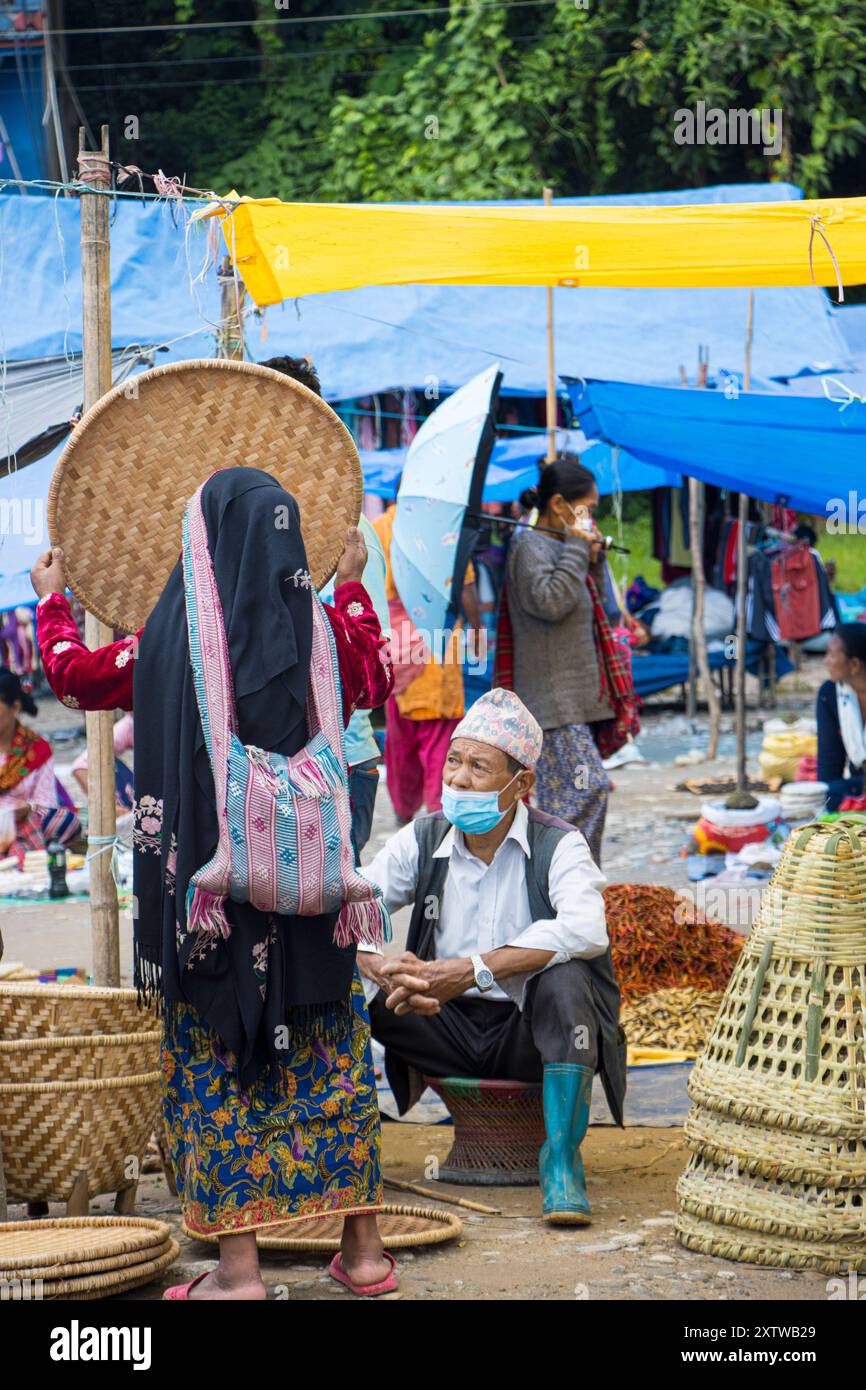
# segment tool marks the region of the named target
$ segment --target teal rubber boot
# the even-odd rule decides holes
[[[593,1072],[586,1067],[569,1064],[549,1064],[544,1066],[543,1083],[543,1107],[547,1138],[539,1153],[539,1171],[543,1200],[543,1218],[554,1224],[588,1224],[591,1218],[591,1208],[586,1194],[584,1169],[579,1149],[588,1128]]]

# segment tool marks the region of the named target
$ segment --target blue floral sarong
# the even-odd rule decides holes
[[[233,1059],[192,1008],[179,1006],[172,1037],[163,1041],[162,1057],[164,1108],[169,1151],[187,1230],[206,1235],[230,1234],[336,1212],[351,1214],[374,1212],[382,1202],[379,1111],[370,1043],[369,1018],[357,969],[352,992],[353,1014],[345,1036],[334,1044],[316,1040],[297,1048],[282,1068],[278,1083],[265,1074],[246,1094],[240,1090]]]

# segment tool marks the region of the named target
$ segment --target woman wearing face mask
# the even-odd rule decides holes
[[[595,861],[599,864],[609,785],[593,734],[593,725],[614,715],[603,686],[594,637],[592,598],[586,581],[589,576],[603,593],[604,546],[593,516],[599,497],[595,477],[573,455],[563,454],[543,468],[538,485],[521,494],[521,504],[538,510],[537,522],[514,538],[508,560],[508,601],[513,641],[513,688],[541,725],[545,737],[537,769],[537,803],[540,809],[570,822],[584,833]]]

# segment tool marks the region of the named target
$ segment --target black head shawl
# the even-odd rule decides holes
[[[190,663],[182,566],[179,560],[147,622],[140,644],[134,679],[135,764],[134,925],[135,984],[144,998],[162,997],[169,1031],[177,1004],[189,1004],[236,1058],[241,1085],[249,1086],[266,1067],[276,1073],[280,1052],[317,1036],[326,1037],[345,1025],[355,958],[355,947],[339,948],[331,942],[336,914],[301,918],[261,913],[248,904],[225,903],[232,929],[228,940],[208,940],[204,946],[186,931],[186,892],[191,875],[211,858],[218,840],[214,780],[202,732]],[[217,471],[203,489],[202,504],[225,625],[242,741],[291,756],[307,742],[305,710],[312,642],[312,599],[297,502],[268,474],[250,467]]]

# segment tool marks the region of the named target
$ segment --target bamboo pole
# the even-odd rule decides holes
[[[548,287],[546,291],[547,299],[547,383],[546,406],[546,424],[548,436],[547,463],[555,460],[557,453],[556,439],[557,409],[556,382],[554,360],[554,310],[553,287]],[[552,206],[553,190],[545,185],[543,192],[545,206]]]
[[[739,495],[738,516],[736,641],[737,658],[735,691],[736,789],[727,800],[728,805],[756,804],[747,789],[746,742],[746,610],[748,557],[747,553],[748,495],[742,490]],[[748,299],[743,390],[751,390],[751,357],[754,317],[754,292],[749,290]]]
[[[227,254],[220,263],[217,274],[220,291],[220,322],[217,346],[217,356],[223,359],[244,361],[245,351],[243,325],[245,288]]]
[[[110,841],[116,833],[115,768],[112,712],[89,712],[86,716],[88,759],[88,834],[90,858],[90,894],[93,980],[99,986],[120,986],[119,927],[117,891],[112,870],[113,853]],[[110,299],[110,257],[109,198],[107,192],[84,192],[80,195],[81,215],[84,410],[89,409],[112,387]],[[83,127],[79,132],[79,167],[86,156],[86,182],[92,189],[111,189],[108,125],[102,125],[100,152],[87,152]],[[85,620],[85,641],[92,650],[112,642],[112,629],[87,612]]]
[[[690,546],[692,553],[693,608],[692,613],[692,644],[699,673],[705,689],[710,719],[710,738],[707,756],[712,761],[717,755],[720,720],[720,706],[718,694],[710,672],[704,628],[704,613],[705,581],[702,544],[702,492],[703,484],[693,477],[688,478],[689,497]]]

